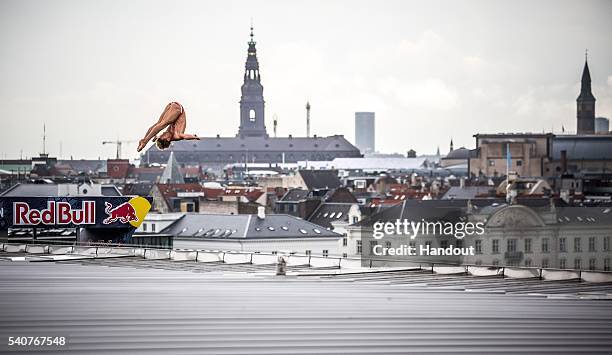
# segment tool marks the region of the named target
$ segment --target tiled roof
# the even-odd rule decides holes
[[[354,204],[350,203],[321,203],[318,207],[311,215],[308,220],[313,223],[321,226],[325,228],[332,228],[332,222],[339,221],[344,222],[348,222],[349,212],[351,208]]]
[[[229,187],[222,190],[221,196],[243,196],[247,198],[250,202],[257,200],[264,193],[262,189],[258,188]]]
[[[124,185],[122,191],[124,195],[129,195],[148,196],[154,184],[149,182],[139,182],[141,183],[128,184]]]
[[[189,183],[187,184],[156,184],[162,196],[166,199],[173,197],[177,197],[177,192],[205,192],[204,188],[200,185],[195,183]]]
[[[297,202],[303,200],[307,198],[309,192],[307,190],[295,188],[291,188],[293,189],[290,189],[284,194],[280,200],[282,202]]]
[[[299,170],[299,173],[304,181],[306,185],[308,190],[334,189],[342,185],[337,175],[337,172],[333,170]]]

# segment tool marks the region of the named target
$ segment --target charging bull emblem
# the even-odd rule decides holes
[[[121,204],[114,208],[109,202],[105,202],[105,213],[109,216],[103,220],[103,224],[110,224],[120,220],[121,223],[138,222],[139,220],[135,209],[130,202],[125,202]]]

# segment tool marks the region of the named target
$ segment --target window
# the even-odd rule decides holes
[[[562,237],[560,238],[559,239],[559,251],[561,252],[565,252],[567,251],[566,242],[566,238]]]
[[[249,119],[251,122],[255,122],[256,114],[255,115],[255,110],[251,109],[249,112]]]
[[[431,248],[432,243],[431,241],[427,241],[426,243],[425,241],[426,248],[429,249]]]
[[[609,236],[605,236],[603,240],[603,250],[606,251],[610,251],[610,238]]]
[[[532,253],[532,240],[530,238],[526,238],[524,241],[524,252],[527,253]]]
[[[610,258],[605,258],[604,261],[604,271],[610,271]]]
[[[147,224],[145,223],[143,223],[142,227],[143,225],[143,231],[146,232],[147,230]]]
[[[347,237],[344,237],[343,240],[343,246],[346,247],[347,245]]]
[[[522,160],[517,160],[516,163],[517,166],[522,166]]]
[[[357,240],[356,247],[356,253],[358,254],[362,254],[362,242],[361,240]]]
[[[448,241],[446,240],[441,240],[440,243],[440,247],[445,249],[448,248]]]
[[[347,253],[343,253],[342,256],[343,258],[347,258]]]
[[[456,242],[456,247],[458,248],[462,248],[463,246],[463,241],[462,239],[458,239]]]
[[[155,223],[152,223],[151,226],[151,230],[152,232],[156,232],[156,227]]]
[[[565,258],[561,258],[559,261],[559,268],[562,269],[566,269],[566,260]]]
[[[489,166],[495,166],[495,161],[493,160],[489,160],[488,163]]]
[[[416,248],[416,242],[412,241],[408,243],[410,244],[409,245],[412,250],[415,250]]]
[[[532,265],[532,260],[530,259],[526,259],[525,262],[525,266],[527,267],[531,267]]]
[[[594,237],[589,237],[589,252],[595,252],[596,246],[596,238]]]
[[[369,251],[371,254],[373,251],[374,247],[378,245],[378,242],[374,240],[375,241],[370,241],[369,246],[370,246]]]
[[[328,257],[329,252],[327,251],[329,250],[322,250],[322,253],[323,257]]]
[[[549,260],[546,258],[545,257],[542,261],[542,266],[540,267],[544,268],[548,268],[549,266]]]
[[[352,222],[353,224],[358,222],[358,217],[357,216],[353,216],[352,220],[354,221]]]
[[[492,263],[493,266],[498,266],[499,264],[499,260],[493,260]]]
[[[478,254],[482,254],[482,241],[480,240],[475,240],[475,253]]]
[[[507,252],[516,252],[517,239],[508,239],[507,242]]]
[[[385,247],[387,248],[391,248],[391,243],[390,241],[386,241],[385,243]]]
[[[482,260],[477,260],[475,263],[475,265],[482,265]]]
[[[596,260],[595,258],[591,258],[589,261],[589,270],[595,270],[596,268]]]
[[[499,252],[499,240],[495,239],[496,240],[492,240],[492,253],[494,254],[498,254]]]
[[[311,250],[306,250],[305,253],[308,257],[309,256],[311,255]]]
[[[549,239],[547,238],[543,238],[542,241],[542,252],[544,253],[548,253],[549,251]]]
[[[576,258],[574,261],[574,269],[581,269],[581,260],[580,258]]]
[[[574,239],[574,252],[581,252],[581,246],[580,239],[581,238],[577,237],[575,238]]]

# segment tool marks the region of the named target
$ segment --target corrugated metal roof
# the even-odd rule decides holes
[[[64,353],[168,354],[331,354],[480,353],[610,353],[612,349],[612,302],[544,297],[483,290],[464,291],[450,285],[451,277],[437,287],[431,287],[435,282],[392,283],[388,281],[403,276],[387,273],[367,278],[354,275],[330,278],[312,277],[279,277],[233,272],[194,272],[154,268],[150,266],[130,267],[127,260],[118,258],[123,264],[108,266],[68,263],[0,262],[0,320],[1,352],[18,351],[16,347],[6,347],[8,336],[49,335],[67,336],[68,346],[60,349]],[[104,265],[108,265],[115,260],[103,259]],[[175,263],[184,265],[207,264],[203,263]]]

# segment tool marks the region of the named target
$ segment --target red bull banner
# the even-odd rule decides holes
[[[138,196],[119,196],[113,197],[97,196],[95,197],[0,197],[0,229],[13,228],[74,228],[78,227],[97,228],[125,228],[134,229],[138,228],[151,208],[151,199]]]

